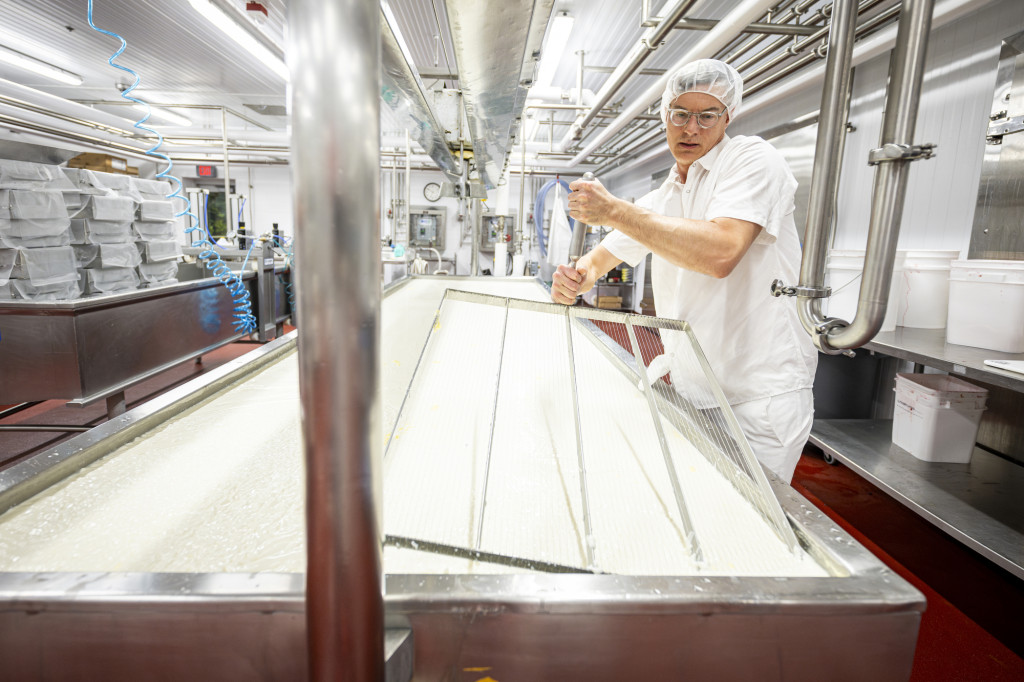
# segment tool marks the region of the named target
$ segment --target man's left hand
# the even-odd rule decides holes
[[[589,225],[610,225],[616,204],[619,200],[613,195],[597,180],[588,180],[578,179],[569,185],[571,192],[568,199],[569,204],[570,216],[574,219]]]

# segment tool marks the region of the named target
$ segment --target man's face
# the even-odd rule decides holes
[[[682,174],[695,161],[703,156],[722,140],[730,117],[726,114],[718,118],[717,122],[709,128],[701,128],[698,123],[697,116],[692,116],[684,126],[678,126],[667,121],[667,142]],[[695,114],[708,111],[723,113],[726,107],[716,98],[709,94],[697,92],[689,92],[679,96],[672,102],[671,109],[684,109]]]

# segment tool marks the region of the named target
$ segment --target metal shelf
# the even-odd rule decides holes
[[[947,464],[922,461],[891,443],[892,420],[815,420],[810,436],[810,440],[915,512],[952,536],[1020,578],[1024,578],[1024,468],[976,447],[970,464]]]
[[[949,373],[999,386],[1024,393],[1024,374],[1002,370],[983,364],[986,359],[1024,360],[1024,354],[1014,354],[946,343],[945,329],[923,329],[898,327],[896,331],[880,333],[873,340],[866,344],[864,348],[945,371]]]

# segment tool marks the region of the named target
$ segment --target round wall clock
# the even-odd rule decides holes
[[[441,187],[438,183],[430,182],[423,188],[423,194],[426,199],[432,202],[437,201],[441,195]]]

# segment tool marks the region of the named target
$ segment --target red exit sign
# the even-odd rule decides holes
[[[209,165],[198,165],[196,168],[196,172],[198,177],[216,177],[216,167]]]

